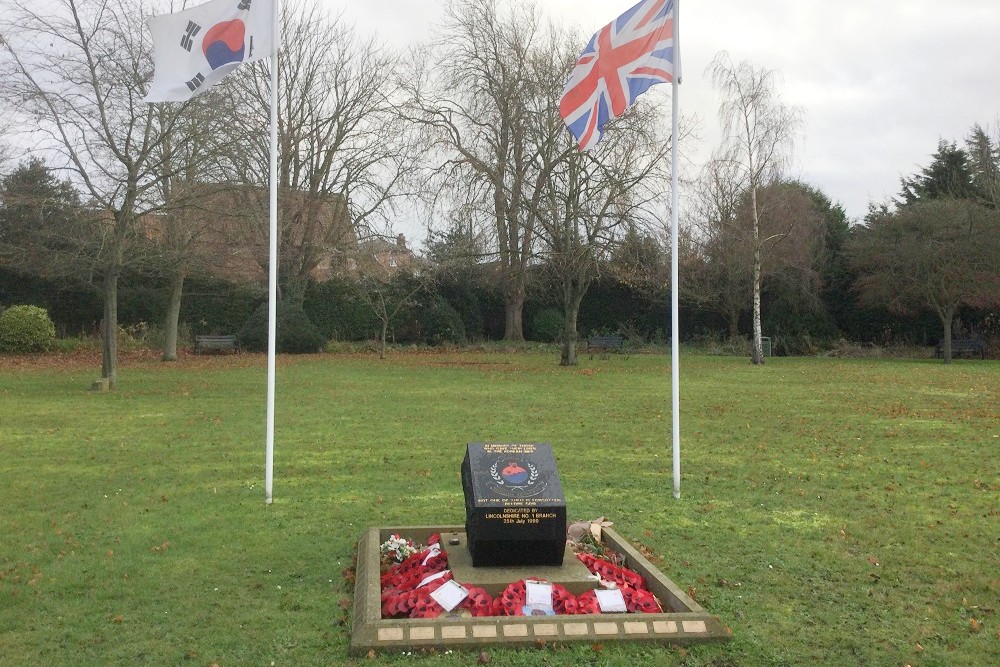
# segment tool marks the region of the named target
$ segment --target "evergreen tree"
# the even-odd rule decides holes
[[[983,205],[995,209],[1000,207],[1000,145],[992,139],[979,124],[974,124],[966,141],[966,149],[974,194]]]
[[[21,165],[0,182],[0,262],[20,272],[53,278],[65,264],[66,258],[60,258],[60,252],[72,253],[78,244],[70,242],[72,235],[81,233],[83,210],[78,194],[68,181],[59,181],[42,159],[33,158]]]
[[[901,179],[902,190],[896,203],[899,207],[927,200],[948,198],[969,199],[974,197],[973,177],[968,153],[954,142],[941,140],[929,166],[923,168],[915,175]]]

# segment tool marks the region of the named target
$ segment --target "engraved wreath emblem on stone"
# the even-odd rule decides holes
[[[492,478],[497,484],[501,486],[505,485],[514,487],[527,486],[533,485],[537,481],[539,474],[537,469],[531,462],[525,462],[523,467],[518,461],[509,459],[507,465],[502,469],[499,468],[500,464],[503,459],[499,459],[490,467],[490,474]]]

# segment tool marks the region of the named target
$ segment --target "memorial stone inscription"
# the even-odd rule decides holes
[[[469,443],[462,467],[462,481],[466,507],[466,530],[473,566],[548,565],[561,565],[565,550],[567,523],[565,501],[550,444],[540,443]]]

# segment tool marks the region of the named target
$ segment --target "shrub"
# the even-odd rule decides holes
[[[346,279],[336,277],[321,283],[312,283],[307,287],[303,308],[311,320],[326,338],[341,341],[366,341],[376,337],[380,328],[372,309],[363,300],[357,283]]]
[[[54,324],[44,308],[31,305],[17,305],[0,312],[0,351],[20,353],[31,352],[39,352],[51,350],[55,341],[55,329]]]
[[[437,285],[437,290],[459,314],[462,320],[465,331],[466,339],[473,341],[481,341],[484,337],[484,321],[479,293],[483,290],[474,283],[474,276],[470,275],[452,276],[445,280],[440,280]],[[465,277],[465,281],[461,281],[461,277]]]
[[[55,339],[55,327],[46,310],[37,306],[27,305],[17,305],[9,308],[0,313],[0,351],[19,353],[38,352],[47,351],[53,347]]]
[[[434,300],[420,313],[420,325],[423,342],[432,345],[438,345],[444,343],[459,343],[465,340],[465,328],[461,316],[456,309],[449,304],[445,299],[439,297]]]
[[[294,354],[318,352],[322,350],[326,342],[322,335],[300,306],[278,302],[276,351],[280,353],[289,353]],[[263,352],[267,350],[268,336],[268,303],[264,301],[247,320],[238,335],[241,348],[248,351]]]
[[[543,342],[555,342],[560,339],[564,328],[564,320],[562,312],[555,308],[546,308],[536,313],[531,320],[531,334],[532,340]]]

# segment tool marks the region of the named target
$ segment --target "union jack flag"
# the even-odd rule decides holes
[[[605,124],[633,105],[638,96],[654,84],[673,81],[674,72],[674,0],[643,0],[596,33],[578,60],[564,88],[560,102],[560,112],[567,126],[578,142],[581,150],[590,149],[600,141]]]

